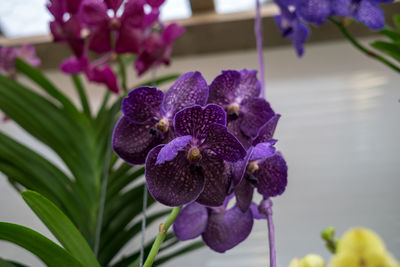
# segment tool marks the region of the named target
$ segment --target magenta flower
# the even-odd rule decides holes
[[[135,67],[139,75],[141,75],[149,69],[163,64],[169,65],[169,59],[172,52],[172,47],[173,43],[178,37],[184,33],[184,28],[176,23],[172,23],[163,29],[161,34],[156,33],[152,33],[144,40],[143,44],[143,48],[139,54],[137,58],[135,63]]]
[[[267,101],[263,98],[259,97],[260,93],[260,83],[257,78],[257,72],[244,69],[240,71],[231,70],[225,71],[214,79],[210,86],[210,95],[208,103],[214,103],[223,107],[227,113],[228,117],[228,128],[241,142],[245,148],[249,148],[251,139],[257,135],[259,128],[272,118],[275,114]]]
[[[149,152],[146,161],[146,180],[149,191],[156,200],[168,206],[180,206],[195,201],[206,206],[221,206],[226,197],[228,187],[230,183],[230,168],[226,162],[235,162],[245,157],[246,152],[240,142],[226,129],[226,113],[219,105],[210,104],[205,107],[198,106],[188,107],[176,113],[174,120],[174,127],[177,137],[167,144],[157,146]]]
[[[122,117],[115,126],[113,137],[113,149],[120,157],[129,163],[134,164],[144,164],[149,151],[157,145],[171,141],[175,136],[175,132],[173,128],[173,120],[176,113],[183,108],[197,104],[198,105],[205,105],[208,97],[208,88],[207,83],[200,72],[188,72],[179,77],[177,81],[164,93],[156,88],[150,87],[142,87],[132,90],[122,102]]]
[[[251,208],[244,212],[236,205],[228,210],[227,205],[230,198],[229,196],[222,206],[216,208],[212,207],[207,207],[195,202],[188,205],[183,208],[174,223],[173,228],[175,234],[178,239],[182,241],[195,238],[201,235],[205,244],[215,251],[221,253],[234,247],[246,239],[250,233],[253,226],[253,214]]]
[[[34,46],[29,44],[25,44],[20,47],[15,48],[5,47],[0,47],[0,74],[7,75],[14,78],[15,72],[15,62],[16,58],[20,58],[29,64],[33,66],[39,66],[41,62],[39,58],[37,57]]]

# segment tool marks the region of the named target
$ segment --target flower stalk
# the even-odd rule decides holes
[[[329,19],[333,24],[337,26],[342,33],[345,38],[352,43],[352,45],[362,52],[368,56],[377,60],[386,65],[393,70],[397,72],[400,72],[400,68],[398,67],[389,60],[382,56],[367,48],[357,41],[348,31],[345,25],[341,22],[335,19],[336,18],[329,17]]]
[[[160,224],[159,228],[159,232],[155,240],[147,258],[143,266],[146,267],[151,267],[157,255],[161,245],[165,238],[168,230],[173,223],[180,212],[182,208],[183,207],[174,207],[165,222],[165,223]]]

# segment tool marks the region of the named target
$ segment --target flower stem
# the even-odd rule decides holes
[[[85,114],[90,118],[91,116],[91,112],[89,104],[84,87],[80,78],[78,75],[72,75],[72,79],[76,89],[79,95],[82,107]]]
[[[165,238],[168,230],[169,228],[175,220],[179,213],[182,207],[174,207],[171,212],[169,216],[163,224],[160,224],[159,228],[159,232],[155,241],[154,242],[152,247],[146,260],[144,264],[144,267],[151,267],[157,255],[161,245]]]
[[[127,80],[126,69],[124,61],[122,57],[123,56],[118,55],[117,60],[118,58],[119,70],[121,75],[121,79],[122,87],[125,93],[128,91],[127,84]]]
[[[263,49],[263,42],[262,27],[262,23],[260,7],[260,0],[256,0],[256,16],[254,29],[255,31],[257,47],[258,56],[259,64],[259,73],[261,81],[261,88],[260,97],[265,98],[265,77],[264,70]]]
[[[344,24],[334,18],[330,17],[329,18],[330,21],[337,26],[344,36],[347,39],[359,50],[368,56],[373,58],[388,66],[390,68],[397,72],[400,72],[400,68],[391,62],[391,61],[369,49],[358,42],[348,31]]]
[[[270,258],[270,267],[276,267],[276,251],[275,246],[274,227],[272,215],[272,207],[270,207],[267,216],[268,229],[269,235],[269,244],[270,254],[269,252]]]

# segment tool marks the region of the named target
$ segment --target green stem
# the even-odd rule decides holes
[[[329,16],[329,20],[338,27],[346,39],[348,39],[355,47],[368,56],[373,58],[388,66],[390,68],[397,72],[400,72],[400,68],[387,59],[362,45],[350,34],[345,26],[339,21],[334,18],[330,17]]]
[[[91,112],[86,93],[81,80],[79,76],[77,75],[72,75],[72,79],[76,89],[79,95],[82,107],[85,114],[90,118],[91,116]]]
[[[146,260],[143,266],[144,267],[151,267],[157,255],[161,245],[165,238],[167,234],[167,232],[169,228],[175,220],[179,213],[182,207],[177,207],[173,208],[169,216],[166,220],[164,224],[160,224],[159,230],[159,234],[157,236],[156,240],[155,240]]]
[[[122,87],[125,93],[128,91],[127,85],[127,81],[126,70],[125,64],[123,59],[122,56],[118,55],[117,60],[118,58],[119,70],[121,75],[122,83]]]

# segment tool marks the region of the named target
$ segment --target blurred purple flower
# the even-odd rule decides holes
[[[171,55],[173,42],[184,33],[185,29],[181,26],[175,23],[167,25],[163,30],[161,34],[155,33],[151,33],[144,41],[142,45],[143,48],[139,54],[135,62],[135,67],[139,75],[141,75],[149,69],[163,64],[169,65],[169,59]]]
[[[168,206],[180,206],[195,201],[206,206],[220,206],[225,199],[230,181],[230,169],[227,162],[235,162],[245,157],[246,152],[240,142],[226,129],[226,114],[222,107],[214,104],[210,104],[205,107],[197,106],[188,107],[176,113],[174,120],[174,126],[177,137],[167,144],[157,146],[149,152],[146,161],[146,178],[149,191],[156,200]]]
[[[0,74],[9,76],[14,78],[15,72],[15,62],[16,58],[20,58],[29,64],[36,67],[40,65],[41,62],[39,58],[37,57],[34,46],[29,44],[25,44],[17,48],[5,47],[0,47]]]
[[[228,117],[228,128],[241,142],[245,148],[249,148],[251,139],[255,137],[260,127],[272,118],[275,114],[267,101],[263,98],[259,97],[260,93],[260,83],[257,78],[257,71],[244,69],[240,71],[231,70],[225,71],[214,79],[210,86],[210,94],[208,102],[217,104],[223,107],[227,113]]]
[[[208,97],[208,88],[207,83],[200,72],[188,72],[179,77],[177,81],[164,93],[156,88],[148,87],[141,87],[131,91],[128,95],[122,102],[122,110],[123,116],[118,122],[115,128],[113,136],[113,147],[115,152],[123,159],[129,163],[134,164],[143,164],[149,151],[157,145],[171,141],[176,136],[172,126],[174,117],[177,112],[183,108],[197,104],[198,105],[205,105]]]
[[[215,251],[221,253],[234,247],[246,239],[250,233],[253,226],[253,216],[251,208],[244,212],[243,213],[237,205],[227,210],[227,205],[230,198],[229,196],[222,206],[214,208],[204,206],[195,202],[184,207],[173,224],[173,229],[176,236],[179,240],[187,240],[195,238],[201,235],[205,244]]]

